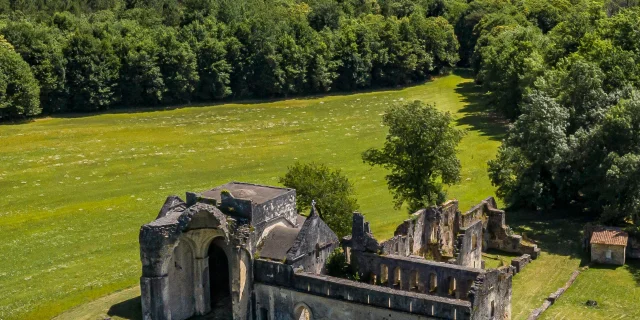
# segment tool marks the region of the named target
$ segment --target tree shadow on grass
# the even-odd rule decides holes
[[[460,111],[464,116],[456,120],[458,125],[468,125],[474,130],[480,132],[482,136],[487,136],[490,140],[501,141],[506,133],[508,121],[493,111],[486,101],[479,86],[472,82],[465,82],[457,85],[455,91],[458,94],[462,96],[462,101],[467,104]]]
[[[556,210],[540,212],[520,210],[518,211],[508,211],[506,215],[507,223],[516,234],[522,235],[524,239],[528,239],[536,243],[541,250],[551,254],[569,256],[573,258],[581,259],[581,266],[588,264],[589,260],[588,253],[583,249],[582,242],[582,231],[585,224],[592,221],[591,217],[575,212]]]
[[[135,320],[142,320],[141,307],[141,297],[137,296],[128,300],[123,301],[113,305],[110,307],[107,313],[110,316],[119,317],[124,319]]]
[[[627,258],[625,267],[631,274],[636,283],[636,285],[640,287],[640,259],[628,259]]]

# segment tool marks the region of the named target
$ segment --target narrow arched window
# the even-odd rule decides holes
[[[297,307],[295,311],[295,320],[312,320],[312,316],[311,311],[309,308],[304,305]]]
[[[395,280],[394,284],[398,286],[400,289],[401,285],[401,271],[400,267],[396,267],[394,271],[394,276]]]
[[[417,271],[413,270],[412,272],[411,270],[410,281],[410,290],[417,291],[419,291],[419,275]]]
[[[388,282],[388,268],[386,265],[382,264],[381,267],[381,284],[387,284]]]
[[[449,289],[448,291],[449,295],[454,296],[455,296],[456,292],[456,279],[453,277],[449,277]]]
[[[435,293],[437,290],[438,285],[437,284],[437,276],[435,273],[431,273],[429,279],[429,292],[431,293]]]

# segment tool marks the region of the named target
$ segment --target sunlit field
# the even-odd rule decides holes
[[[136,285],[140,274],[138,232],[141,225],[154,219],[166,196],[173,194],[184,195],[184,191],[201,191],[233,180],[275,185],[288,166],[297,161],[318,161],[340,169],[354,182],[361,210],[370,222],[377,237],[388,238],[408,213],[403,210],[395,210],[384,180],[385,170],[364,165],[359,155],[368,148],[382,145],[386,129],[381,124],[381,115],[388,106],[418,99],[452,113],[458,126],[468,131],[460,146],[459,155],[462,162],[462,178],[460,184],[449,188],[449,198],[458,198],[463,211],[495,192],[486,175],[486,161],[494,157],[505,127],[486,113],[471,80],[461,75],[449,75],[427,83],[403,89],[268,102],[187,107],[168,110],[153,110],[42,119],[26,124],[0,126],[0,188],[2,195],[0,202],[0,319],[44,319],[107,294]]]

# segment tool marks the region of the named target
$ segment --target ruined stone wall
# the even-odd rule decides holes
[[[141,227],[140,234],[140,242],[142,269],[142,276],[140,280],[141,292],[142,316],[143,320],[162,320],[166,319],[179,320],[208,313],[211,307],[209,293],[210,283],[208,275],[208,250],[212,242],[216,242],[228,258],[230,292],[233,305],[233,314],[236,319],[245,319],[251,315],[250,301],[253,270],[252,269],[251,249],[246,241],[248,230],[246,225],[238,225],[234,220],[227,217],[215,206],[203,203],[197,203],[187,208],[181,200],[169,197],[166,202],[169,206],[164,206],[156,220]]]
[[[381,243],[382,249],[384,253],[406,256],[417,254],[422,251],[424,235],[426,217],[428,216],[426,208],[412,214],[410,218],[406,220],[396,228],[393,237]]]
[[[506,224],[505,219],[505,212],[496,208],[496,204],[493,197],[489,197],[466,213],[462,215],[463,217],[474,216],[480,216],[484,226],[484,233],[483,250],[490,249],[495,249],[507,252],[522,254],[529,254],[532,259],[537,259],[540,253],[540,249],[534,244],[523,241],[522,236],[513,234],[510,229]],[[462,218],[465,220],[471,218]]]
[[[392,238],[381,243],[382,249],[382,253],[406,256],[415,255],[426,257],[428,259],[438,261],[447,261],[455,257],[456,236],[459,231],[458,221],[457,223],[458,202],[454,200],[447,202],[439,207],[432,207],[418,211],[398,226]]]
[[[473,282],[484,270],[465,267],[420,259],[389,255],[384,256],[366,252],[352,251],[351,256],[351,261],[361,275],[362,280],[370,283],[400,290],[417,292],[437,296],[467,300]]]
[[[487,319],[506,320],[511,319],[512,274],[495,269],[491,269],[481,275],[475,281],[470,297],[472,303],[473,315],[474,319]]]
[[[475,223],[471,224],[466,227],[461,229],[457,239],[456,248],[456,264],[458,265],[475,268],[482,268],[482,248],[483,226],[481,220],[476,220]]]
[[[272,319],[285,320],[299,320],[303,308],[309,310],[310,319],[347,319],[370,320],[391,320],[395,319],[420,320],[443,319],[418,314],[414,314],[369,306],[363,306],[359,304],[337,300],[325,297],[303,293],[289,289],[261,284],[256,284],[254,288],[256,299],[257,320],[268,320]]]
[[[194,266],[195,256],[189,244],[183,239],[175,248],[170,261],[168,268],[169,289],[172,291],[169,297],[169,307],[171,311],[172,319],[187,319],[195,314],[195,285],[194,276],[195,270]]]
[[[251,217],[251,224],[255,227],[257,232],[261,234],[263,229],[274,221],[283,218],[290,223],[291,226],[295,226],[297,213],[296,208],[296,190],[291,190],[286,193],[261,204],[253,205]]]
[[[441,215],[439,221],[439,241],[441,254],[447,257],[454,257],[455,238],[458,231],[458,227],[456,221],[456,213],[458,209],[458,201],[449,201],[441,206]]]
[[[271,319],[298,319],[296,312],[299,306],[303,305],[309,309],[313,319],[454,319],[460,320],[471,319],[471,302],[411,292],[405,292],[386,287],[371,285],[338,278],[294,272],[291,266],[263,260],[256,260],[254,290],[256,305],[256,314],[261,315],[266,314]]]
[[[620,246],[600,244],[595,244],[591,244],[591,261],[610,264],[624,265],[625,260],[626,246]],[[609,260],[607,257],[607,251],[611,250],[611,256]]]
[[[335,249],[339,247],[339,239],[326,223],[313,211],[304,223],[287,255],[286,262],[296,268],[301,268],[306,272],[317,274],[322,274],[326,273],[326,262],[329,256]]]

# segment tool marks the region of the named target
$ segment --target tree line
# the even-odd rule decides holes
[[[519,3],[491,0],[479,0],[471,3],[471,8],[464,21],[473,31],[460,39],[462,56],[475,71],[476,81],[484,90],[490,106],[510,120],[510,128],[496,159],[489,162],[489,176],[508,206],[533,209],[570,208],[601,218],[602,222],[623,225],[635,225],[635,230],[640,231],[640,104],[640,11],[635,1],[596,1],[532,0]]]
[[[459,46],[452,23],[447,19],[447,12],[456,10],[456,6],[424,1],[315,0],[310,2],[259,0],[238,1],[190,0],[106,0],[44,1],[0,0],[0,120],[13,119],[45,114],[98,111],[118,107],[133,107],[215,101],[220,99],[273,97],[406,84],[422,80],[457,64]]]

